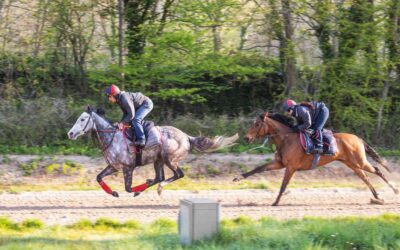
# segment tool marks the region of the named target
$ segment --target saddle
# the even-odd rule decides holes
[[[321,155],[332,155],[336,154],[337,150],[337,145],[336,140],[333,135],[333,132],[330,130],[324,129],[322,130],[323,138],[323,151]],[[302,146],[305,151],[306,154],[312,154],[313,149],[314,147],[314,143],[312,137],[308,133],[304,133],[302,130],[300,133],[300,141]]]
[[[134,149],[133,151],[136,155],[136,165],[138,166],[142,165],[142,152],[144,149],[152,147],[156,145],[160,145],[161,143],[161,135],[157,128],[155,127],[154,122],[150,121],[143,121],[142,124],[144,130],[144,134],[146,139],[146,143],[144,147],[137,146],[134,144],[135,140],[135,131],[133,125],[129,128],[124,130],[124,135],[125,135],[127,139],[131,141],[131,147],[132,145]]]
[[[146,143],[149,136],[149,131],[155,126],[153,121],[143,121],[142,124],[143,127],[146,140]],[[135,130],[133,126],[132,126],[127,129],[124,130],[126,138],[131,141],[134,142],[136,137],[135,134]],[[147,144],[147,142],[145,146],[146,148]]]

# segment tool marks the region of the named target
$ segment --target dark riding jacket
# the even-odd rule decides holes
[[[315,107],[315,109],[311,109],[305,106],[299,105],[295,105],[294,109],[293,110],[293,116],[297,119],[300,124],[296,127],[300,130],[303,131],[311,127],[312,125],[315,121],[321,109],[325,107],[325,104],[322,102],[318,102],[314,101],[310,103]]]
[[[150,98],[146,96],[139,92],[127,92],[121,91],[116,97],[117,102],[119,106],[120,106],[123,112],[123,116],[121,120],[121,122],[127,125],[130,125],[132,120],[134,119],[136,110],[147,100]]]

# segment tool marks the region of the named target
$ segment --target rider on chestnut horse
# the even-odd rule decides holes
[[[295,129],[309,134],[311,138],[315,139],[314,144],[313,154],[318,154],[322,153],[323,149],[323,137],[322,130],[329,116],[329,110],[323,102],[315,102],[317,101],[309,102],[303,102],[297,105],[295,101],[288,99],[283,104],[283,108],[289,115],[295,117],[299,124],[295,128]]]

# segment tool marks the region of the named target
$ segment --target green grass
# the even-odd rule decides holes
[[[314,218],[306,218],[302,220],[288,220],[280,221],[268,218],[263,218],[259,220],[253,220],[247,217],[239,217],[235,219],[222,221],[220,232],[210,239],[198,242],[190,246],[180,246],[176,222],[170,220],[162,219],[146,225],[141,225],[136,222],[119,223],[108,219],[100,219],[95,222],[91,222],[87,220],[83,223],[79,222],[69,226],[50,226],[30,227],[22,226],[27,222],[15,223],[3,218],[0,219],[0,249],[135,249],[222,249],[330,249],[400,249],[400,215],[385,215],[370,218],[348,217],[330,219]]]
[[[65,145],[59,145],[45,146],[47,145],[40,146],[36,146],[16,145],[0,145],[0,154],[6,155],[7,154],[19,154],[42,155],[84,155],[94,157],[101,157],[101,150],[93,145],[81,143],[77,143],[74,141],[66,141]]]

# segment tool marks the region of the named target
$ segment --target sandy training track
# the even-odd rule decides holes
[[[384,205],[376,205],[368,203],[372,196],[369,190],[363,190],[348,188],[322,188],[296,189],[292,188],[282,197],[280,206],[274,207],[270,205],[277,195],[277,191],[255,190],[218,190],[194,192],[188,191],[177,191],[165,190],[160,198],[154,190],[147,191],[134,198],[132,194],[120,193],[120,198],[114,198],[101,191],[60,191],[26,192],[19,194],[0,194],[0,216],[6,216],[15,221],[21,221],[28,218],[39,218],[47,224],[70,224],[82,219],[89,219],[93,221],[99,218],[104,217],[120,221],[137,220],[143,223],[148,223],[160,218],[177,219],[179,207],[179,201],[184,198],[210,198],[221,202],[221,213],[222,219],[232,218],[243,215],[257,219],[264,216],[280,219],[301,218],[305,216],[330,217],[354,215],[359,216],[371,216],[386,213],[400,213],[400,196],[396,195],[389,189],[384,188],[378,191],[386,202]]]

